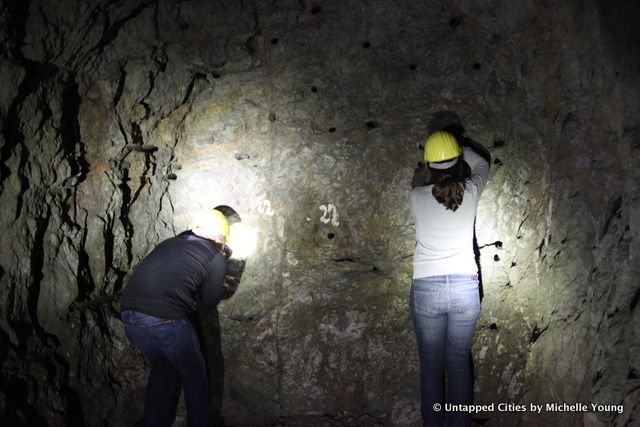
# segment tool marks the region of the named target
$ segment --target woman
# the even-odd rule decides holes
[[[440,131],[429,136],[424,147],[424,159],[430,175],[430,184],[413,188],[409,198],[416,225],[416,244],[413,263],[414,270],[409,302],[417,340],[420,359],[421,409],[424,426],[442,426],[445,418],[444,375],[446,371],[448,393],[446,403],[458,405],[469,405],[472,401],[471,373],[469,356],[476,322],[480,311],[478,272],[473,249],[474,223],[478,201],[487,181],[489,162],[469,148],[462,149],[452,133]],[[447,423],[455,426],[470,425],[470,414],[463,411],[447,412]]]

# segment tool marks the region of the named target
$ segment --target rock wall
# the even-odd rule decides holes
[[[626,425],[640,419],[639,257],[639,109],[638,6],[629,0],[547,3],[535,1],[234,1],[134,1],[58,2],[33,0],[1,4],[0,187],[2,242],[0,249],[1,420],[8,425],[128,425],[140,411],[146,376],[143,359],[125,340],[117,300],[129,272],[156,243],[189,227],[194,212],[206,206],[231,205],[258,235],[257,251],[247,258],[244,274],[235,294],[201,318],[211,372],[211,410],[233,425],[417,425],[419,419],[417,354],[407,306],[414,228],[407,201],[411,177],[428,130],[456,112],[470,136],[490,149],[493,158],[490,182],[481,201],[476,227],[483,281],[483,307],[473,347],[476,403],[573,403],[624,404],[624,411],[550,412],[493,411],[477,415],[491,425],[544,424]]]

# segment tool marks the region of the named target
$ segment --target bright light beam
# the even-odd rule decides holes
[[[230,240],[229,245],[233,252],[232,254],[233,258],[239,258],[244,259],[254,253],[257,247],[257,230],[242,223],[238,222],[231,225],[230,230]]]

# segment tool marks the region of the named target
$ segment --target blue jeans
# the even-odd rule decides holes
[[[464,404],[468,405],[472,403],[472,387],[470,353],[476,322],[480,311],[480,305],[477,275],[455,274],[449,275],[425,277],[413,280],[409,302],[417,341],[420,360],[421,411],[424,426],[442,426],[445,420],[444,376],[445,370],[447,381],[447,402],[453,404]],[[453,426],[464,426],[470,424],[470,414],[463,412],[448,412],[447,417],[447,424]],[[438,412],[433,408],[436,403],[442,406]]]
[[[138,423],[142,426],[170,427],[173,421],[175,408],[175,376],[178,371],[183,385],[187,416],[187,427],[209,427],[207,371],[196,332],[188,319],[166,320],[135,311],[125,311],[121,313],[127,337],[143,354],[151,367],[146,390],[144,416]]]

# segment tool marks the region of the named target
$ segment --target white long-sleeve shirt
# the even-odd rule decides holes
[[[413,279],[431,276],[451,274],[477,274],[478,270],[476,265],[473,247],[474,222],[479,198],[487,182],[489,166],[486,160],[472,150],[465,147],[463,151],[464,160],[468,163],[471,169],[471,174],[465,183],[465,189],[462,203],[455,212],[447,209],[435,199],[432,193],[433,185],[417,187],[411,190],[410,197],[411,210],[415,218],[416,230],[416,243],[413,261]]]

